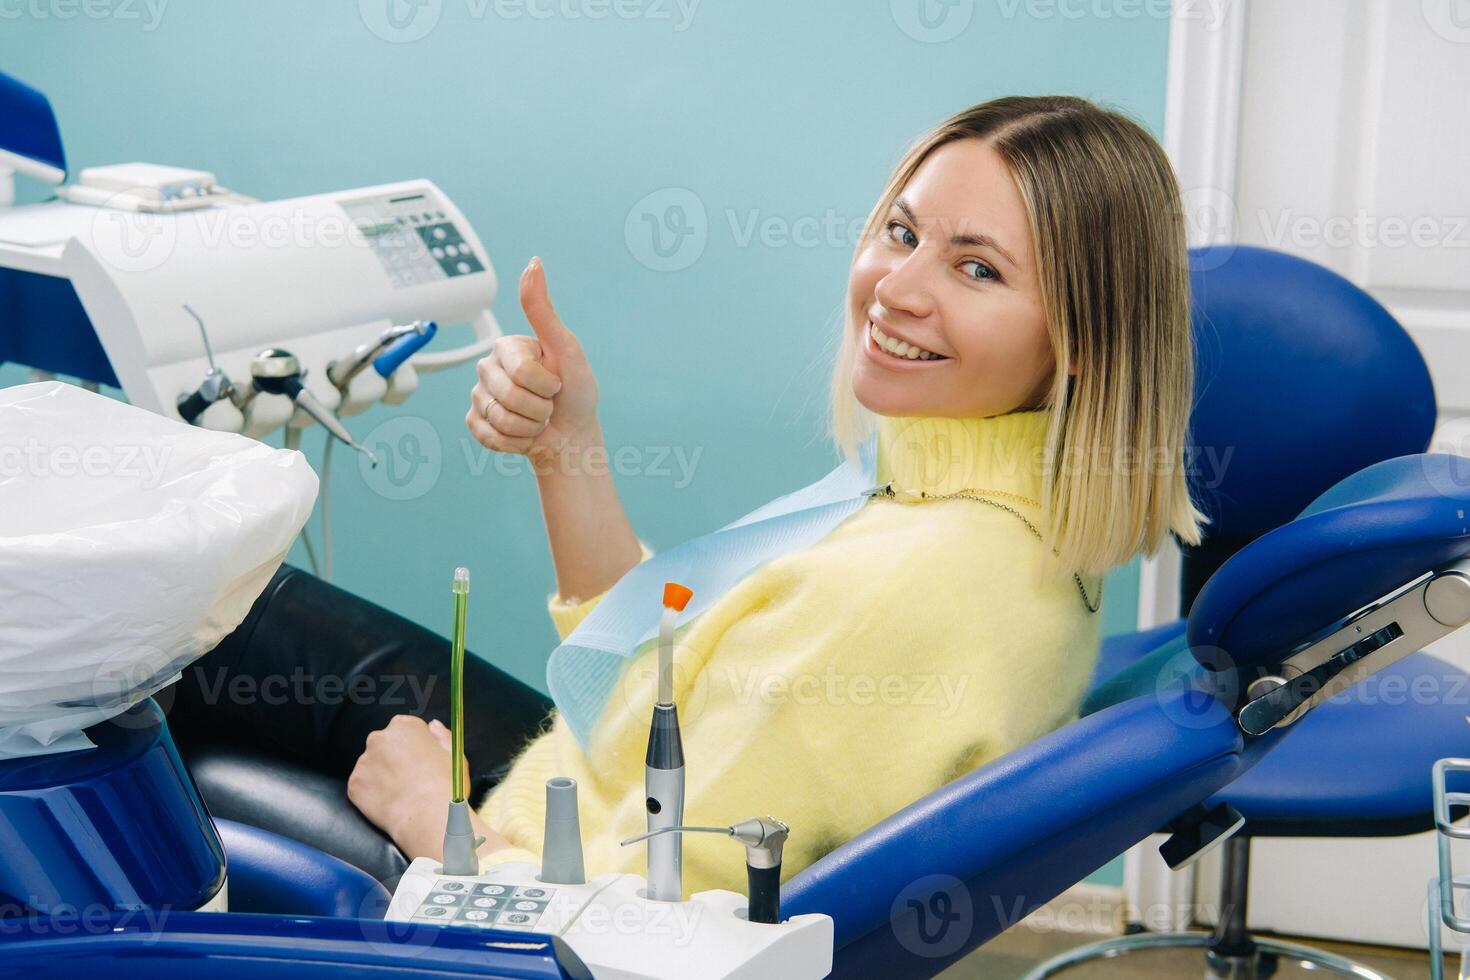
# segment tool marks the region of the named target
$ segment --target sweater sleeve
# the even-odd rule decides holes
[[[595,596],[584,600],[574,597],[564,598],[555,593],[548,597],[548,611],[560,639],[564,640],[586,617],[606,595],[607,590]],[[654,553],[644,541],[639,540],[641,553],[640,564],[650,559]]]

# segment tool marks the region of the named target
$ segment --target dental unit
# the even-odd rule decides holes
[[[439,187],[422,179],[275,201],[261,201],[221,187],[212,173],[143,163],[85,167],[72,184],[54,115],[43,95],[0,73],[0,166],[54,187],[54,197],[41,203],[0,206],[0,297],[8,314],[0,339],[0,361],[28,365],[36,379],[63,376],[89,387],[116,386],[132,405],[195,425],[264,440],[282,432],[287,446],[299,446],[298,431],[315,426],[370,458],[374,457],[339,421],[376,405],[399,406],[417,390],[421,375],[472,362],[486,354],[501,331],[491,311],[498,285],[485,248],[466,217]],[[424,350],[437,333],[469,333],[449,349]]]
[[[540,867],[513,861],[481,871],[465,793],[463,689],[464,642],[469,572],[459,567],[453,577],[454,616],[451,637],[451,796],[441,861],[421,857],[412,862],[395,891],[386,919],[410,924],[431,922],[483,929],[549,934],[565,945],[564,960],[578,960],[598,978],[693,980],[729,977],[819,978],[831,970],[831,918],[813,913],[780,919],[779,881],[782,850],[790,829],[774,817],[751,818],[725,827],[682,826],[675,818],[682,814],[683,761],[674,714],[671,665],[673,622],[693,593],[674,582],[664,585],[658,694],[649,751],[649,832],[621,841],[622,846],[649,841],[649,875],[646,880],[630,874],[585,875],[575,780],[560,776],[547,780],[545,827]],[[749,896],[713,889],[682,900],[678,849],[655,852],[655,846],[689,832],[720,833],[734,838],[746,847]],[[689,923],[683,932],[659,925],[671,921]],[[654,791],[662,794],[656,809]]]

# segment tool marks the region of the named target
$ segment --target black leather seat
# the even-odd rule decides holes
[[[397,846],[347,801],[344,781],[256,750],[222,743],[192,745],[181,753],[212,816],[274,832],[325,851],[369,873],[391,891],[409,863]]]
[[[371,731],[383,728],[396,713],[449,722],[448,640],[406,619],[292,566],[282,566],[239,627],[183,674],[181,681],[159,694],[176,743],[212,815],[268,830],[319,848],[366,871],[391,888],[408,863],[393,842],[362,816],[346,798],[346,781]],[[552,708],[551,700],[475,655],[466,657],[466,754],[473,772],[471,803],[478,803],[507,770],[510,759],[541,730]]]

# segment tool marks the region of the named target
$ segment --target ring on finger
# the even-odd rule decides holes
[[[489,422],[489,417],[491,409],[496,403],[496,400],[494,396],[489,396],[482,414],[485,420]]]

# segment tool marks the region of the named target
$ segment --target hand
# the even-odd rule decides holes
[[[577,337],[561,322],[550,300],[544,270],[539,258],[533,258],[521,275],[519,290],[521,305],[536,336],[509,335],[498,338],[490,353],[477,364],[478,380],[471,393],[472,404],[465,419],[468,429],[480,444],[494,451],[538,457],[548,453],[553,456],[569,445],[598,445],[596,409],[598,386]]]
[[[440,856],[450,793],[450,755],[451,733],[437,720],[427,723],[413,715],[396,715],[385,728],[368,734],[365,748],[347,782],[348,799],[374,824],[389,834],[408,857]],[[479,824],[476,832],[488,837],[481,853],[509,845],[503,838]],[[468,767],[464,779],[468,787]]]

